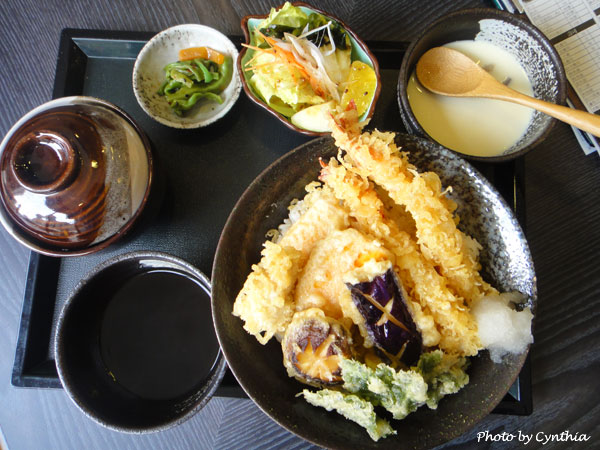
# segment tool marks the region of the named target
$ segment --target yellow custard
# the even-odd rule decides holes
[[[462,153],[477,156],[496,156],[511,148],[525,133],[533,115],[533,109],[503,101],[477,98],[460,98],[444,96],[429,92],[419,83],[414,72],[409,79],[407,89],[408,99],[415,117],[426,132],[434,139],[446,147]],[[512,88],[526,95],[533,95],[531,84],[524,70],[515,58],[503,49],[485,41],[465,41],[450,42],[444,46],[460,51],[478,63],[497,79]]]

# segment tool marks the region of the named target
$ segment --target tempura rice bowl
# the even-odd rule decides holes
[[[304,197],[304,186],[317,178],[320,169],[318,158],[328,159],[338,152],[330,138],[322,138],[310,142],[285,155],[264,171],[247,189],[230,215],[219,242],[213,267],[213,318],[221,346],[231,369],[243,388],[263,411],[285,428],[318,445],[339,448],[429,448],[461,435],[492,410],[502,399],[516,378],[526,358],[526,353],[505,358],[503,365],[492,363],[486,352],[471,359],[470,383],[458,393],[444,399],[436,410],[421,409],[393,425],[399,433],[376,443],[358,426],[340,416],[312,406],[296,396],[303,386],[288,376],[281,362],[281,349],[275,341],[263,346],[245,332],[239,319],[231,314],[233,303],[252,265],[258,261],[267,230],[275,229],[288,215],[287,208],[292,199]],[[483,176],[457,156],[434,143],[415,137],[399,134],[395,141],[411,153],[410,160],[421,170],[431,170],[437,172],[444,185],[453,185],[452,198],[457,201],[461,224],[459,228],[477,239],[483,246],[480,256],[484,278],[503,291],[517,290],[527,295],[534,304],[536,295],[535,275],[527,243],[515,217],[507,204]]]

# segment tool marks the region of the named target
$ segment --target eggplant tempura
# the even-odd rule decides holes
[[[301,393],[312,404],[336,411],[365,427],[374,440],[395,433],[387,421],[378,417],[374,408],[383,407],[399,420],[425,403],[433,410],[444,395],[454,393],[468,383],[467,357],[475,355],[484,348],[477,324],[486,322],[472,313],[471,306],[491,302],[515,313],[506,300],[496,301],[501,294],[481,278],[478,257],[480,244],[457,228],[456,204],[447,197],[437,173],[419,172],[394,142],[394,133],[362,132],[355,109],[349,109],[332,119],[332,135],[339,150],[337,158],[321,162],[320,182],[307,184],[305,198],[290,205],[290,216],[265,244],[260,262],[254,266],[234,304],[233,314],[244,320],[244,329],[264,345],[274,336],[282,343],[283,361],[289,375],[306,384],[323,389],[316,392],[305,390]],[[526,309],[519,313],[519,326],[527,332],[520,334],[521,343],[517,346],[494,342],[495,348],[523,351],[532,340],[530,332],[531,313]],[[485,348],[491,342],[486,333]]]

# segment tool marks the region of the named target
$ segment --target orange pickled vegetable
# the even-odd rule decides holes
[[[208,47],[192,47],[179,50],[179,60],[182,61],[197,59],[197,58],[210,60],[218,64],[223,64],[225,59],[225,55],[215,50]]]

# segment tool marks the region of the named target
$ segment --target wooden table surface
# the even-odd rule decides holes
[[[526,448],[600,448],[600,263],[600,160],[598,155],[584,156],[568,126],[559,123],[545,142],[525,157],[526,199],[526,230],[538,277],[539,303],[531,352],[534,412],[529,417],[490,415],[467,434],[443,447],[448,448],[492,448],[491,443],[477,443],[477,432],[534,434],[534,440]],[[260,411],[249,399],[213,398],[201,412],[184,424],[164,432],[142,436],[123,434],[105,429],[88,419],[74,406],[61,389],[15,388],[10,384],[26,277],[29,251],[15,241],[2,229],[0,233],[0,427],[10,449],[156,449],[311,448],[310,444],[281,428]],[[0,5],[0,135],[4,135],[15,121],[27,111],[51,98],[60,33],[63,28],[156,31],[181,23],[203,23],[230,34],[240,34],[239,21],[242,15],[264,13],[279,1],[125,0],[1,0]],[[428,22],[447,12],[468,7],[490,5],[476,0],[418,1],[313,1],[316,6],[335,13],[366,40],[411,41]],[[559,434],[566,431],[592,436],[587,443],[555,442],[544,445],[535,441],[535,434]],[[493,448],[520,448],[522,444],[512,442],[494,443]]]

